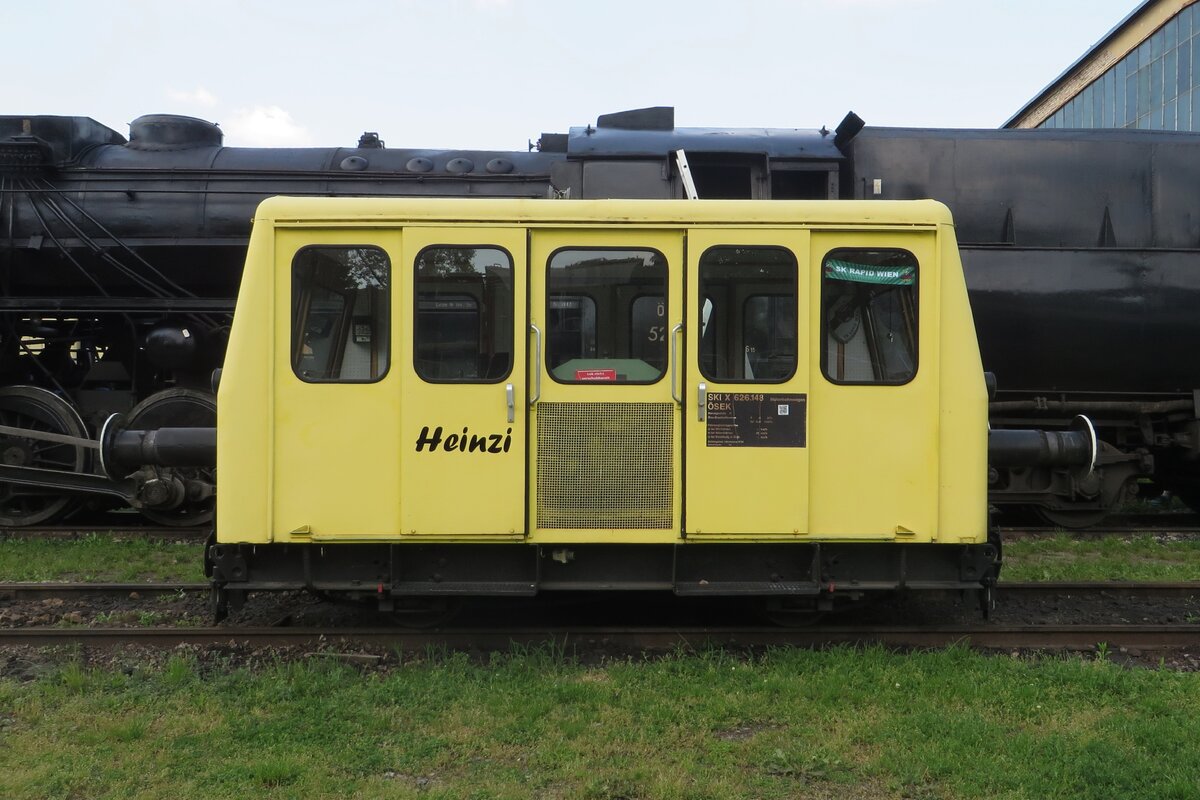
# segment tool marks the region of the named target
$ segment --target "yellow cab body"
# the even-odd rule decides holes
[[[257,212],[218,397],[218,541],[225,543],[600,543],[837,542],[978,543],[986,541],[986,390],[953,227],[946,207],[931,201],[563,201],[444,199],[271,198]]]

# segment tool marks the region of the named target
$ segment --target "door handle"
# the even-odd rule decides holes
[[[677,374],[678,350],[678,336],[683,326],[682,322],[675,324],[671,330],[671,353],[670,357],[671,365],[671,387],[672,397],[679,406],[683,407],[683,400],[680,393],[677,392],[678,387]]]
[[[697,388],[698,398],[698,421],[705,421],[706,402],[707,388],[705,383],[699,383]]]
[[[536,324],[530,323],[530,327],[535,336],[534,361],[534,392],[529,401],[530,406],[534,405],[540,398],[541,376],[541,349],[542,345],[541,332]]]
[[[507,412],[507,423],[513,423],[515,419],[515,401],[514,386],[512,383],[508,383],[505,388]]]

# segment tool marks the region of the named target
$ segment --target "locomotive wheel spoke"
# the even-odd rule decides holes
[[[31,386],[0,387],[0,424],[32,431],[54,433],[83,438],[89,434],[71,403],[48,390]],[[0,525],[15,527],[43,524],[60,517],[77,505],[77,498],[46,488],[6,485],[0,493]],[[90,455],[85,447],[44,442],[15,436],[0,437],[0,453],[5,464],[70,472],[87,472],[90,466]]]
[[[74,447],[60,445],[40,446],[34,444],[30,449],[32,455],[37,458],[39,466],[58,466],[64,469],[73,469],[75,462],[72,451]]]

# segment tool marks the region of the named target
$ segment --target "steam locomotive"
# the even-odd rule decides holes
[[[1200,426],[1194,353],[1200,351],[1200,322],[1192,311],[1200,298],[1200,217],[1195,208],[1200,136],[1175,132],[1042,130],[1020,131],[886,129],[868,127],[852,113],[835,130],[676,128],[670,107],[602,115],[595,124],[541,136],[528,152],[395,149],[369,131],[352,148],[223,148],[219,126],[189,117],[154,115],[135,119],[126,138],[89,118],[0,115],[0,525],[44,525],[86,504],[129,504],[161,524],[200,525],[213,519],[215,473],[211,468],[164,467],[144,477],[139,495],[118,494],[94,478],[104,471],[93,439],[115,411],[134,429],[212,426],[215,416],[210,379],[223,360],[254,209],[269,196],[460,197],[575,199],[938,199],[953,212],[985,369],[999,377],[990,405],[991,427],[1069,429],[1078,414],[1092,419],[1101,443],[1088,474],[1052,466],[991,467],[990,501],[1004,508],[1031,507],[1048,520],[1070,527],[1092,524],[1123,501],[1137,477],[1147,478],[1200,506]]]

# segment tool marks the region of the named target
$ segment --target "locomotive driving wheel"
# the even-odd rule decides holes
[[[167,427],[216,427],[216,402],[212,395],[195,390],[176,388],[158,392],[146,398],[131,410],[124,423],[127,429],[155,430]],[[172,468],[173,474],[183,482],[188,495],[181,505],[171,509],[140,508],[139,512],[148,519],[165,526],[186,527],[207,524],[213,520],[215,505],[215,467],[210,467]]]
[[[35,386],[11,386],[0,388],[0,425],[38,432],[86,438],[89,434],[72,404],[50,391]],[[38,468],[78,473],[88,471],[90,456],[86,448],[77,445],[27,438],[14,433],[0,434],[0,463],[11,466]],[[0,525],[15,527],[43,524],[59,518],[77,505],[78,499],[54,489],[0,484]]]
[[[1085,510],[1067,509],[1052,509],[1041,507],[1036,507],[1035,512],[1042,521],[1049,525],[1067,530],[1081,530],[1097,525],[1109,516],[1109,511],[1105,509],[1089,509]]]

